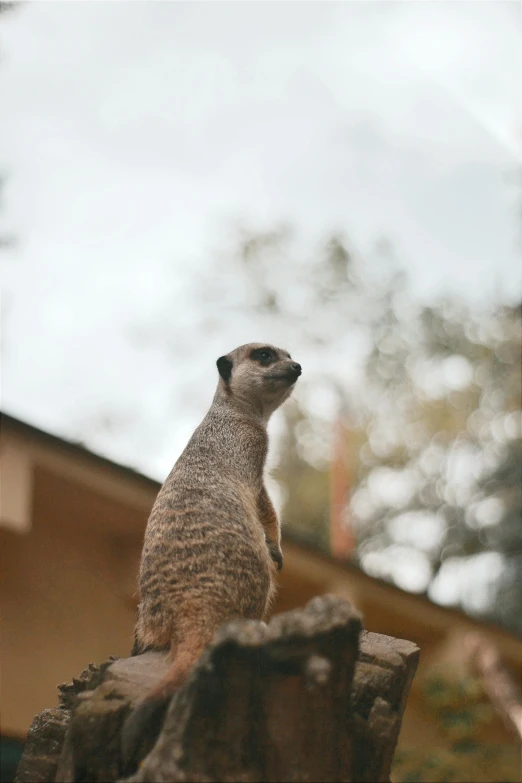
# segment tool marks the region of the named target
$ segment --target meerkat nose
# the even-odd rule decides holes
[[[301,375],[302,371],[301,365],[297,363],[293,363],[290,368],[291,372],[295,374],[298,378]]]

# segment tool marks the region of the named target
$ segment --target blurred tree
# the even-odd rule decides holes
[[[366,378],[377,403],[367,417],[369,437],[359,483],[351,501],[360,541],[358,554],[363,567],[373,573],[391,578],[400,586],[421,591],[426,588],[433,599],[463,606],[466,610],[510,626],[514,630],[522,633],[522,620],[515,608],[522,606],[522,587],[519,578],[522,550],[522,500],[521,496],[522,444],[520,433],[520,393],[521,307],[500,307],[494,311],[473,312],[448,300],[437,307],[424,307],[412,324],[416,338],[406,347],[401,322],[397,321],[367,357]]]
[[[10,249],[14,246],[15,242],[13,235],[6,232],[0,228],[0,251]],[[3,208],[3,199],[6,180],[4,176],[0,175],[0,214]]]
[[[20,5],[20,3],[11,2],[7,2],[3,0],[1,1],[0,2],[0,13],[1,13],[12,10],[18,5]]]
[[[386,242],[380,242],[360,256],[337,234],[310,251],[285,225],[266,232],[241,231],[234,251],[216,259],[215,273],[194,274],[187,297],[201,314],[200,329],[205,336],[215,334],[225,312],[236,333],[256,333],[286,343],[306,368],[296,393],[298,404],[285,406],[283,431],[279,432],[279,466],[275,473],[285,492],[284,521],[318,546],[329,548],[329,465],[335,420],[341,415],[348,430],[345,460],[352,488],[346,511],[358,539],[356,558],[365,571],[411,591],[427,592],[433,599],[500,622],[522,634],[522,616],[513,608],[522,605],[522,585],[518,577],[522,556],[520,391],[521,307],[495,305],[473,309],[452,296],[426,306],[413,297],[408,280]],[[170,351],[169,336],[152,328],[147,337]]]

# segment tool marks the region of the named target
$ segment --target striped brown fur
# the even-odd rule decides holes
[[[157,497],[147,524],[140,570],[140,603],[136,628],[137,649],[169,649],[172,663],[166,676],[129,718],[124,728],[125,754],[129,757],[143,727],[154,711],[163,709],[170,696],[182,683],[220,625],[234,618],[264,619],[275,593],[276,562],[281,568],[280,524],[264,484],[264,470],[268,446],[267,423],[270,416],[290,394],[302,368],[284,350],[260,343],[241,346],[218,360],[219,382],[211,407],[168,476]]]

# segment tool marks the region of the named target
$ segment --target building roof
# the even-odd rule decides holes
[[[386,592],[386,599],[398,603],[407,603],[410,612],[421,618],[427,610],[430,614],[430,620],[439,625],[452,621],[472,622],[485,630],[489,629],[497,635],[501,634],[522,646],[522,640],[500,625],[470,615],[457,608],[441,606],[432,602],[427,595],[408,592],[384,580],[368,575],[353,561],[341,560],[320,549],[313,541],[294,527],[285,526],[283,541],[295,548],[299,548],[304,558],[303,562],[310,562],[311,556],[317,564],[337,571],[341,569],[356,578],[361,584],[361,591],[377,591],[376,600]],[[160,490],[161,483],[130,468],[114,462],[91,451],[80,443],[58,437],[0,411],[0,430],[3,434],[4,428],[37,444],[92,466],[135,486],[145,491],[147,496]]]

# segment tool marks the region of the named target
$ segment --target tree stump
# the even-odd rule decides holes
[[[214,783],[288,781],[387,781],[408,693],[420,652],[414,643],[361,631],[360,617],[347,602],[329,595],[312,600],[305,608],[278,615],[267,624],[251,621],[234,621],[223,626],[194,669],[187,682],[172,699],[159,733],[143,737],[138,770],[125,770],[120,749],[121,726],[137,702],[163,674],[168,664],[163,654],[150,652],[129,659],[110,660],[100,667],[91,667],[69,686],[61,686],[60,710],[45,711],[33,720],[18,773],[18,783],[71,783],[124,780],[128,783]],[[58,712],[60,732],[48,731]]]

